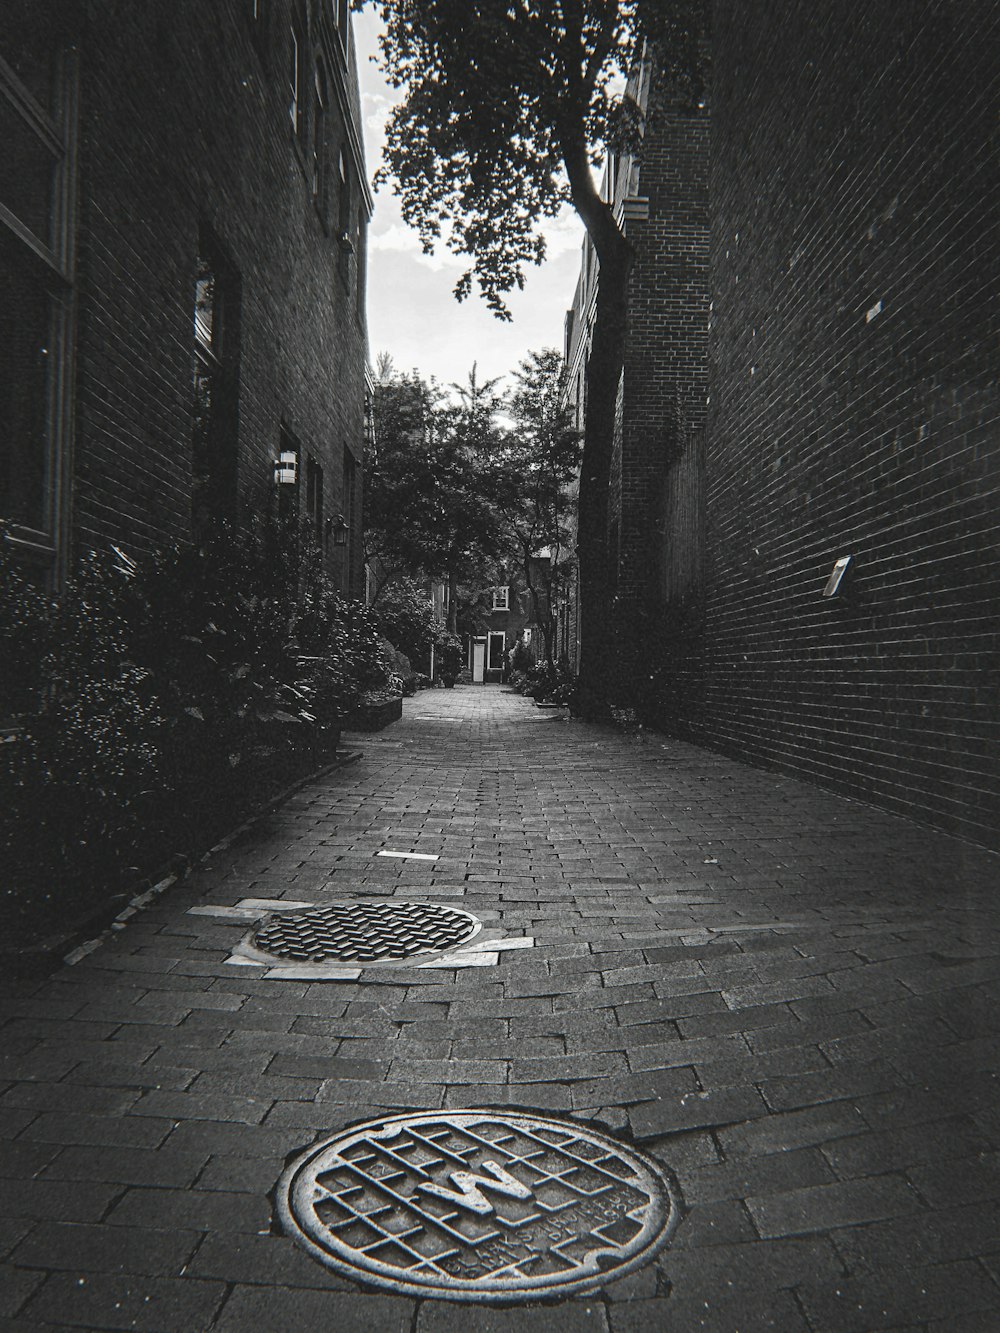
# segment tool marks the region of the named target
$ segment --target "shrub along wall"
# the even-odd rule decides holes
[[[119,552],[108,558],[85,557],[59,602],[52,601],[19,576],[0,543],[0,674],[3,715],[16,720],[0,762],[0,854],[11,915],[42,929],[94,908],[174,855],[201,851],[225,827],[335,750],[341,723],[367,688],[383,684],[386,678],[370,612],[342,600],[309,560],[301,561],[268,532],[239,536],[223,532],[204,548],[178,547],[137,565]]]
[[[996,208],[1000,187],[995,118],[1000,48],[1000,10],[988,0],[944,7],[933,0],[859,8],[845,0],[783,0],[750,9],[732,0],[715,4],[711,155],[713,316],[705,507],[706,564],[694,599],[667,609],[680,623],[672,648],[681,655],[664,677],[653,714],[688,737],[995,844],[1000,830],[1000,569],[996,509],[1000,459],[997,365],[1000,301]],[[853,557],[839,595],[821,595],[836,559]]]

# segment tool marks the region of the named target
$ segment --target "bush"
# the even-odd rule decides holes
[[[510,652],[510,667],[512,673],[526,673],[533,665],[530,651],[522,638],[518,636]]]
[[[539,701],[548,702],[569,703],[573,697],[575,689],[575,681],[567,663],[561,660],[557,665],[544,660],[530,668],[525,674],[525,682],[523,692]]]
[[[424,661],[428,660],[431,644],[436,642],[443,629],[441,622],[435,616],[427,592],[413,579],[402,579],[388,586],[379,596],[373,610],[380,634],[411,660]]]
[[[440,675],[444,682],[454,684],[461,672],[464,661],[464,656],[461,639],[457,635],[443,634],[438,639],[437,651]]]
[[[122,554],[84,557],[58,603],[33,590],[0,544],[0,703],[17,724],[16,741],[2,747],[0,845],[16,893],[43,899],[54,885],[110,887],[176,850],[188,852],[268,789],[315,764],[318,753],[335,745],[340,723],[366,689],[386,681],[372,617],[363,606],[342,600],[311,557],[304,558],[269,529],[248,534],[220,533],[205,550],[179,546],[138,565]]]

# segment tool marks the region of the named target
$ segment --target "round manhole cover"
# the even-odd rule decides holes
[[[391,962],[444,951],[469,941],[481,930],[481,923],[469,913],[439,905],[398,902],[342,902],[270,916],[250,934],[252,949],[272,959],[295,962]]]
[[[408,1294],[497,1303],[589,1291],[642,1265],[668,1240],[678,1216],[671,1185],[657,1163],[585,1126],[521,1114],[464,1110],[397,1116],[353,1127],[313,1147],[289,1166],[278,1185],[277,1202],[282,1225],[325,1266],[380,1288]]]

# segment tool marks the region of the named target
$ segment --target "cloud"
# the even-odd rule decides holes
[[[418,234],[403,222],[394,222],[383,231],[375,231],[369,236],[368,251],[383,252],[393,252],[407,256],[434,271],[441,271],[447,268],[459,269],[467,262],[447,251],[442,244],[433,254],[428,255],[423,252]]]
[[[546,222],[542,229],[546,240],[547,260],[552,261],[571,253],[575,254],[580,251],[584,234],[583,226],[577,214],[568,207],[564,207],[556,218]]]

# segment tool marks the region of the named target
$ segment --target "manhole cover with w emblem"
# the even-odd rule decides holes
[[[590,1291],[641,1266],[668,1241],[679,1215],[668,1177],[655,1162],[585,1126],[520,1114],[464,1110],[397,1116],[353,1127],[315,1146],[290,1165],[280,1180],[276,1199],[283,1227],[325,1266],[378,1287],[406,1294],[497,1303]]]
[[[440,905],[399,902],[337,902],[314,908],[274,914],[252,931],[248,944],[264,961],[319,962],[391,962],[444,951],[470,941],[481,929],[481,923],[472,914]]]

